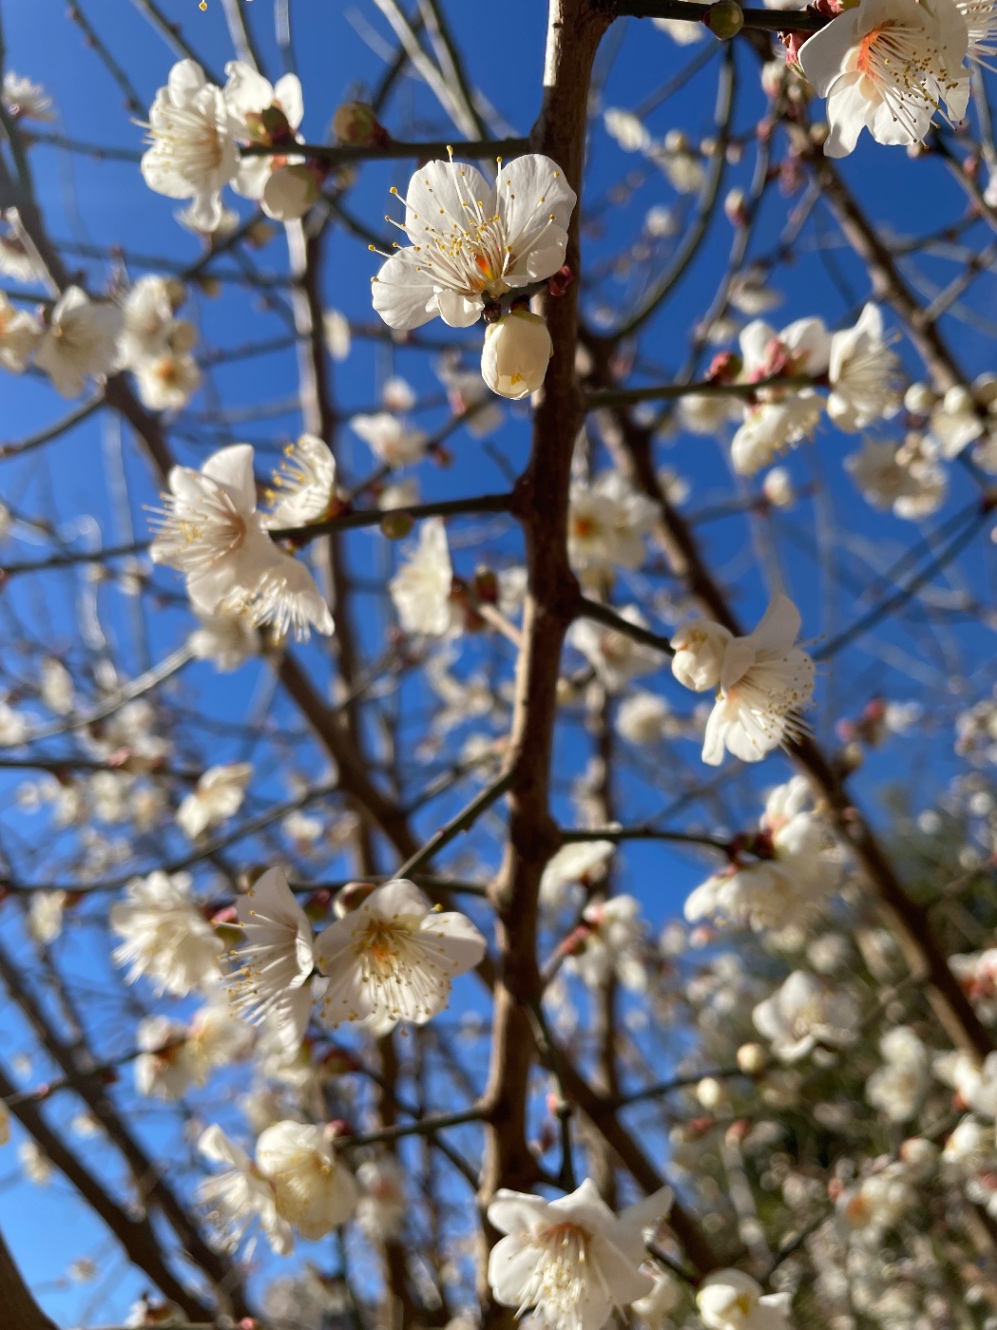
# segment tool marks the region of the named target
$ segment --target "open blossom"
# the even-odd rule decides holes
[[[47,373],[57,391],[66,399],[83,393],[87,377],[99,377],[110,373],[116,361],[117,341],[122,325],[122,314],[118,307],[108,302],[95,302],[78,286],[70,286],[64,292],[52,310],[35,357],[35,364]]]
[[[486,327],[481,362],[482,378],[489,388],[498,395],[513,400],[519,400],[538,390],[542,386],[553,350],[551,337],[543,318],[525,309],[516,309]]]
[[[246,787],[253,773],[252,763],[235,763],[212,767],[200,777],[194,790],[184,798],[177,810],[176,822],[190,839],[195,839],[211,826],[218,824],[237,812],[243,801]]]
[[[183,285],[175,279],[149,274],[140,278],[129,290],[122,304],[123,321],[118,346],[118,366],[133,368],[145,358],[157,356],[168,348],[171,334],[176,326],[175,310],[179,307],[186,295]],[[196,331],[189,325],[184,326],[190,327],[196,339]],[[190,350],[191,342],[182,349]]]
[[[617,568],[638,569],[645,559],[646,551],[643,537],[652,527],[657,515],[657,507],[650,499],[635,492],[618,471],[606,471],[595,478],[590,486],[576,481],[571,488],[568,521],[568,553],[573,569],[579,571]]]
[[[272,476],[271,506],[266,518],[266,526],[272,530],[302,527],[325,520],[336,503],[336,464],[332,452],[322,439],[307,433],[284,449],[284,458],[279,469]]]
[[[400,1021],[423,1024],[447,1006],[453,979],[478,965],[486,951],[486,940],[470,920],[458,912],[435,912],[413,883],[400,878],[372,891],[358,908],[324,929],[318,937],[315,950],[321,971],[329,977],[322,1007],[322,1018],[334,1027],[344,1021],[365,1021],[377,1035],[386,1033]]]
[[[134,370],[136,386],[141,403],[151,411],[178,411],[183,409],[201,386],[202,376],[200,368],[192,355],[167,349],[158,355],[141,360]]]
[[[253,626],[237,613],[224,612],[217,614],[199,614],[200,626],[191,632],[187,640],[188,647],[195,659],[212,661],[219,672],[232,672],[259,652],[259,640]]]
[[[169,478],[170,494],[164,496],[164,507],[150,552],[152,560],[186,573],[188,594],[196,611],[209,616],[228,611],[242,613],[254,624],[273,623],[282,636],[292,627],[298,637],[307,636],[309,624],[328,636],[334,629],[332,617],[307,567],[279,548],[268,535],[264,516],[257,511],[252,446],[239,443],[223,449],[207,460],[199,471],[180,466],[172,468]]]
[[[505,1236],[490,1251],[487,1280],[498,1303],[518,1309],[520,1315],[531,1308],[537,1321],[551,1330],[601,1330],[613,1311],[649,1294],[654,1282],[638,1269],[644,1257],[644,1229],[652,1228],[667,1213],[673,1196],[669,1188],[663,1188],[617,1216],[605,1205],[591,1179],[585,1179],[576,1191],[554,1201],[501,1188],[488,1209],[488,1221]]]
[[[590,619],[576,619],[568,631],[567,639],[588,661],[608,690],[619,691],[633,678],[660,669],[663,659],[661,653],[649,645],[637,641],[625,633]],[[636,606],[629,604],[618,611],[621,618],[641,628],[648,628],[647,621]]]
[[[278,1212],[274,1186],[245,1151],[229,1139],[219,1125],[211,1125],[203,1132],[198,1141],[198,1149],[206,1159],[225,1166],[223,1171],[200,1182],[195,1193],[197,1201],[209,1209],[209,1221],[228,1251],[235,1251],[257,1218],[276,1255],[288,1255],[293,1251],[294,1243],[290,1225]]]
[[[859,1011],[857,1002],[847,989],[835,989],[808,972],[799,970],[792,973],[781,987],[772,996],[756,1006],[752,1014],[757,1031],[770,1041],[773,1053],[783,1062],[793,1062],[807,1056],[818,1043],[840,1047],[854,1042],[858,1035]]]
[[[337,1160],[332,1135],[327,1128],[290,1121],[281,1121],[265,1129],[259,1136],[255,1152],[257,1166],[273,1186],[277,1214],[295,1228],[305,1240],[316,1241],[350,1218],[356,1206],[357,1188],[351,1173]]]
[[[30,79],[16,74],[13,70],[7,70],[3,76],[2,101],[5,109],[14,120],[31,119],[41,122],[50,122],[56,119],[51,98],[42,85],[33,83]]]
[[[438,315],[452,327],[468,327],[479,319],[485,302],[550,276],[563,266],[567,240],[567,226],[577,198],[556,164],[547,157],[531,154],[498,165],[498,180],[493,187],[476,167],[456,162],[430,161],[412,176],[405,199],[405,221],[398,224],[412,243],[389,258],[373,281],[373,306],[389,326],[399,329],[415,329]]]
[[[712,1271],[703,1281],[696,1294],[696,1306],[706,1330],[790,1330],[789,1314],[791,1298],[788,1293],[764,1294],[761,1285],[747,1273],[733,1268]]]
[[[644,927],[640,917],[640,902],[630,895],[620,895],[607,899],[597,898],[589,903],[583,911],[581,928],[584,932],[577,947],[564,961],[565,970],[578,976],[587,987],[594,989],[605,983],[614,975],[627,988],[634,992],[642,992],[647,986],[647,974],[641,955],[644,938]]]
[[[43,330],[33,316],[15,307],[4,293],[0,292],[0,366],[12,373],[23,373],[43,334]]]
[[[891,508],[897,517],[907,520],[915,520],[936,511],[944,501],[948,484],[946,470],[939,461],[933,442],[912,430],[899,448],[895,442],[866,438],[861,449],[845,458],[844,466],[867,502],[880,509]]]
[[[424,432],[407,424],[404,419],[388,411],[370,415],[360,414],[352,417],[349,422],[351,429],[369,446],[376,457],[387,466],[400,467],[417,463],[423,458],[428,440]]]
[[[795,644],[801,621],[798,609],[785,595],[775,595],[758,627],[745,637],[732,637],[724,644],[716,702],[707,723],[702,760],[711,765],[720,765],[725,748],[743,761],[756,761],[800,730],[799,711],[812,696],[815,670],[811,658]],[[699,631],[707,634],[701,641],[709,650],[698,658],[695,668],[702,668],[702,678],[711,677],[717,644],[723,639],[715,630],[721,626],[694,622],[681,629],[682,639],[699,648]]]
[[[225,65],[227,81],[223,91],[224,102],[228,112],[230,131],[235,138],[248,143],[282,150],[283,153],[241,157],[231,183],[236,193],[253,200],[263,200],[272,172],[286,163],[286,151],[294,145],[304,112],[301,83],[295,74],[286,74],[274,85],[244,62],[236,60]]]
[[[454,630],[460,623],[452,597],[453,573],[443,519],[435,516],[422,523],[417,547],[402,564],[389,583],[389,591],[404,632],[441,636]]]
[[[852,152],[864,127],[879,144],[909,144],[923,143],[936,112],[945,103],[948,120],[958,123],[966,114],[970,79],[962,64],[968,48],[967,24],[953,0],[931,0],[930,5],[911,0],[865,0],[840,14],[801,45],[798,60],[818,95],[826,98],[830,133],[825,143],[825,154],[840,158]]]
[[[142,158],[141,171],[147,185],[154,191],[174,199],[191,199],[190,217],[195,227],[206,232],[216,231],[222,219],[221,191],[238,173],[241,161],[230,127],[230,111],[221,88],[207,82],[202,68],[189,58],[179,62],[171,69],[167,86],[159,89],[150,112],[148,141],[151,145]]]
[[[547,908],[559,909],[578,895],[582,886],[589,886],[598,881],[605,875],[605,866],[617,849],[614,842],[606,840],[570,842],[561,847],[547,863],[540,880],[539,891],[539,902]]]
[[[278,867],[269,870],[237,900],[237,913],[246,941],[234,952],[234,959],[241,965],[233,987],[234,1006],[239,1013],[257,1024],[268,1019],[274,1035],[289,1053],[296,1053],[303,1038],[311,1012],[310,980],[316,964],[311,925],[289,886],[285,869]]]
[[[137,878],[128,885],[126,901],[115,902],[110,911],[110,929],[125,941],[114,950],[113,957],[116,964],[130,967],[126,978],[130,984],[140,976],[148,977],[160,993],[183,996],[198,988],[217,982],[220,978],[218,959],[223,949],[223,943],[190,895],[189,875],[154,872],[146,878]]]
[[[981,1116],[991,1120],[997,1118],[997,1053],[991,1053],[981,1062],[967,1052],[952,1052],[935,1058],[933,1065],[934,1075],[953,1088],[964,1106]]]
[[[777,453],[811,435],[820,419],[824,403],[812,387],[772,387],[757,390],[755,401],[744,406],[744,423],[736,432],[731,446],[733,468],[740,474],[751,475],[771,462]],[[739,337],[743,366],[740,380],[751,383],[777,376],[822,375],[828,368],[830,341],[823,322],[816,318],[804,318],[796,321],[778,333],[762,320],[755,320],[744,328]]]
[[[140,1022],[137,1032],[137,1045],[142,1051],[135,1061],[135,1083],[139,1093],[169,1101],[177,1100],[192,1086],[204,1086],[214,1068],[231,1064],[248,1054],[252,1039],[251,1032],[233,1018],[225,1001],[214,999],[195,1012],[188,1025],[164,1016],[149,1017]]]
[[[856,326],[831,335],[828,373],[831,391],[826,404],[829,416],[840,429],[852,434],[895,412],[900,404],[900,360],[884,342],[881,310],[874,304],[865,304]]]
[[[751,848],[760,857],[747,861],[739,852],[732,863],[695,889],[685,903],[685,918],[692,923],[705,918],[726,920],[758,930],[775,930],[808,920],[837,882],[841,871],[833,852],[833,842],[827,823],[809,807],[812,797],[808,781],[799,775],[769,794],[756,843]]]

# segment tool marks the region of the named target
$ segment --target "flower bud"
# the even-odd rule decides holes
[[[914,382],[907,390],[904,397],[904,405],[907,411],[916,415],[926,415],[932,410],[937,401],[937,396],[929,386],[922,382]]]
[[[332,123],[332,130],[339,143],[360,147],[376,147],[383,146],[389,141],[389,134],[379,122],[373,108],[364,103],[355,101],[343,104],[335,112]]]
[[[755,1075],[762,1071],[768,1062],[768,1054],[763,1046],[755,1042],[749,1042],[739,1047],[736,1054],[737,1065],[741,1071],[748,1075]]]
[[[686,687],[698,692],[716,688],[720,682],[721,670],[726,644],[732,640],[732,634],[723,626],[708,620],[691,620],[679,628],[671,640],[671,645],[675,653],[672,660],[672,671],[675,678]]]
[[[492,391],[504,397],[518,400],[537,390],[542,386],[553,349],[549,332],[543,318],[526,310],[514,310],[486,329],[481,365],[482,377]]]
[[[729,1098],[729,1091],[727,1085],[713,1077],[706,1077],[698,1082],[695,1092],[696,1096],[703,1108],[710,1112],[715,1112],[723,1106]]]
[[[702,21],[716,37],[722,40],[732,39],[740,31],[744,24],[743,10],[736,0],[715,0],[706,9]]]
[[[267,215],[279,221],[287,221],[301,218],[319,197],[319,187],[315,173],[304,164],[278,166],[267,179],[262,198],[262,206]]]
[[[766,499],[772,506],[779,508],[787,508],[792,506],[795,501],[796,497],[791,477],[787,469],[783,467],[775,467],[767,473],[763,482],[763,492]]]

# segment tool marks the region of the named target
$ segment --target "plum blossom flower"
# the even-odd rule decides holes
[[[285,455],[280,467],[272,476],[273,489],[270,510],[266,518],[267,527],[274,530],[302,527],[325,520],[334,506],[336,497],[336,460],[326,443],[316,436],[306,433],[284,450]]]
[[[493,187],[476,167],[458,162],[430,161],[412,176],[405,198],[405,221],[397,224],[412,243],[388,258],[372,283],[373,306],[389,326],[399,329],[415,329],[438,315],[452,327],[468,327],[479,319],[485,302],[550,276],[562,267],[567,243],[567,226],[577,198],[558,166],[547,157],[531,154],[498,165],[498,180]]]
[[[786,1293],[764,1295],[761,1285],[747,1273],[731,1268],[711,1272],[703,1281],[696,1294],[696,1306],[706,1330],[790,1330],[789,1316],[791,1297]]]
[[[311,925],[289,886],[286,871],[278,866],[269,870],[237,900],[236,906],[245,941],[232,955],[241,965],[233,986],[233,1005],[237,1012],[256,1024],[268,1020],[274,1034],[289,1054],[297,1053],[307,1027],[311,1009],[311,991],[309,982],[315,967],[315,953]]]
[[[236,139],[276,150],[276,154],[241,157],[231,183],[235,192],[243,197],[263,201],[266,210],[266,191],[273,173],[287,163],[286,151],[298,141],[297,131],[304,113],[301,83],[295,74],[286,74],[274,85],[244,62],[234,60],[225,65],[227,80],[222,93],[229,118],[229,130]],[[296,155],[292,161],[301,161]]]
[[[855,433],[894,412],[900,404],[900,360],[883,340],[882,313],[875,304],[868,303],[864,307],[857,323],[853,328],[837,332],[831,335],[828,371],[831,391],[826,404],[828,414],[841,431]]]
[[[966,20],[952,0],[932,0],[930,5],[911,0],[865,0],[846,10],[802,44],[798,56],[802,69],[818,95],[826,98],[830,133],[825,143],[825,155],[838,158],[851,154],[864,127],[878,143],[911,145],[924,142],[936,111],[945,103],[948,120],[958,122],[965,116],[969,92],[968,72],[962,67],[969,40]]]
[[[33,316],[15,307],[4,293],[0,293],[0,366],[12,373],[23,373],[43,334],[43,330]]]
[[[453,587],[453,573],[443,520],[437,516],[422,523],[418,544],[389,583],[389,591],[404,632],[440,636],[450,633],[458,627],[459,621],[451,594]]]
[[[488,1209],[488,1221],[505,1236],[492,1249],[488,1264],[488,1282],[498,1303],[517,1308],[520,1314],[531,1308],[537,1321],[551,1330],[600,1330],[614,1310],[649,1294],[654,1282],[638,1270],[644,1255],[644,1230],[653,1227],[668,1211],[673,1197],[670,1188],[663,1188],[617,1216],[605,1205],[591,1179],[585,1179],[575,1191],[555,1201],[501,1188]]]
[[[552,341],[544,319],[528,310],[518,308],[486,327],[481,362],[482,379],[494,393],[511,400],[519,400],[538,390],[542,386],[553,350]]]
[[[801,621],[799,612],[787,596],[776,594],[756,630],[744,637],[732,637],[724,645],[716,701],[707,723],[702,760],[711,765],[720,765],[725,748],[743,761],[758,761],[774,748],[801,731],[800,710],[812,696],[815,674],[813,660],[795,644]],[[700,677],[711,677],[719,625],[692,622],[679,631],[691,641],[701,632],[708,633],[709,653],[705,658],[712,669]]]
[[[820,419],[824,403],[812,387],[772,387],[757,390],[756,400],[744,407],[744,422],[736,432],[730,446],[733,467],[739,474],[750,475],[772,462],[777,453],[811,435]],[[828,368],[830,341],[823,322],[816,318],[804,318],[796,321],[777,334],[763,320],[755,320],[742,330],[739,340],[743,362],[742,381],[750,383],[777,376],[822,375]]]
[[[191,840],[195,839],[211,826],[219,824],[236,813],[244,800],[246,787],[253,774],[252,763],[234,763],[212,767],[201,775],[194,790],[183,799],[176,812],[176,823]]]
[[[605,471],[589,485],[576,481],[571,487],[568,521],[568,551],[571,564],[576,571],[603,570],[618,567],[635,570],[643,563],[646,553],[643,537],[652,527],[657,515],[656,505],[648,498],[635,492],[617,471]]]
[[[315,1241],[346,1221],[353,1213],[357,1200],[357,1187],[352,1175],[337,1159],[332,1135],[328,1128],[291,1121],[281,1121],[266,1128],[259,1136],[255,1153],[257,1166],[273,1187],[276,1211],[279,1217],[294,1227],[306,1240]]]
[[[698,692],[715,689],[719,686],[725,653],[728,645],[733,639],[733,634],[724,626],[708,620],[693,619],[686,622],[677,629],[670,642],[673,652],[671,667],[674,677],[685,687]]]
[[[259,652],[258,637],[252,625],[238,613],[199,614],[200,626],[189,634],[187,645],[195,659],[212,661],[219,672],[232,672]]]
[[[343,1021],[364,1021],[378,1035],[388,1032],[400,1021],[424,1024],[447,1005],[453,979],[478,965],[486,950],[486,940],[466,916],[457,912],[435,912],[413,883],[400,878],[374,890],[358,908],[321,931],[315,946],[320,970],[329,977],[322,1007],[322,1018],[334,1027]]]
[[[154,357],[166,350],[175,324],[175,311],[182,303],[186,293],[182,284],[175,279],[148,273],[139,279],[129,290],[122,304],[123,321],[118,346],[118,366],[125,368],[136,367],[145,357]]]
[[[230,1064],[245,1056],[250,1048],[252,1036],[245,1026],[234,1020],[226,1003],[215,998],[195,1012],[188,1025],[164,1016],[152,1016],[140,1022],[135,1040],[142,1051],[135,1061],[135,1083],[140,1094],[170,1101],[180,1098],[192,1085],[204,1086],[214,1068]]]
[[[155,872],[144,878],[136,878],[127,887],[126,900],[114,903],[110,912],[110,929],[125,941],[112,952],[116,964],[130,967],[126,979],[130,984],[141,976],[147,977],[159,992],[181,997],[199,988],[219,982],[220,976],[218,958],[225,947],[190,894],[191,882],[189,875]]]
[[[588,619],[576,619],[568,631],[567,639],[589,662],[607,689],[614,692],[620,690],[633,678],[660,669],[662,662],[661,654],[651,646],[636,641],[626,633]],[[641,628],[648,628],[647,620],[636,606],[629,604],[618,611],[621,618]]]
[[[202,1181],[197,1187],[196,1198],[200,1203],[209,1207],[209,1219],[228,1252],[236,1250],[257,1218],[276,1255],[288,1255],[293,1251],[294,1243],[290,1225],[278,1212],[274,1186],[245,1151],[229,1139],[220,1126],[211,1124],[198,1139],[198,1149],[205,1158],[225,1166],[224,1171]]]
[[[928,1050],[913,1030],[905,1026],[898,1026],[886,1033],[880,1041],[880,1052],[885,1062],[867,1079],[865,1093],[868,1104],[880,1111],[890,1122],[905,1123],[915,1117],[930,1083],[930,1063]]]
[[[566,972],[576,974],[588,988],[596,989],[614,974],[623,986],[634,992],[641,992],[647,987],[647,975],[641,952],[644,939],[644,926],[640,916],[640,902],[630,895],[619,895],[607,899],[598,898],[590,902],[583,911],[578,948],[566,957],[564,964]]]
[[[840,878],[840,867],[833,852],[833,840],[824,818],[807,806],[813,797],[806,778],[799,776],[770,792],[760,824],[760,835],[750,849],[760,857],[746,862],[739,851],[731,864],[694,889],[685,904],[685,917],[691,924],[706,918],[727,920],[759,930],[777,930],[789,925],[807,922]]]
[[[370,415],[360,414],[349,419],[350,428],[369,446],[376,457],[385,464],[393,468],[418,463],[424,456],[428,439],[423,431],[414,428],[397,415],[385,411]]]
[[[183,409],[201,386],[202,374],[193,356],[168,349],[156,356],[143,359],[134,370],[137,391],[142,404],[152,411],[178,411]]]
[[[334,631],[333,619],[306,565],[281,550],[268,536],[264,516],[257,512],[252,445],[238,444],[224,448],[207,460],[199,471],[177,465],[170,471],[168,493],[150,552],[153,561],[178,569],[187,575],[187,591],[195,611],[208,616],[226,612],[239,612],[256,625],[272,623],[281,636],[293,627],[298,637],[307,637],[309,624],[328,636]]]
[[[357,1171],[357,1179],[361,1189],[357,1207],[357,1223],[372,1242],[398,1242],[409,1207],[406,1191],[406,1172],[396,1158],[389,1154],[379,1158],[365,1161]]]
[[[193,200],[189,210],[191,222],[202,231],[215,232],[222,220],[221,189],[235,177],[240,168],[239,153],[230,129],[230,111],[221,88],[207,82],[202,68],[189,58],[172,66],[167,86],[159,89],[152,107],[148,126],[150,147],[143,156],[140,169],[147,185],[154,191],[171,198]]]
[[[936,1077],[952,1087],[964,1105],[980,1116],[992,1120],[997,1118],[997,1053],[991,1053],[982,1062],[965,1052],[955,1052],[936,1057],[933,1064],[933,1071]]]
[[[117,340],[122,326],[122,314],[118,307],[108,302],[95,302],[78,286],[68,286],[52,310],[47,328],[41,340],[35,358],[36,365],[47,373],[57,391],[65,398],[77,396],[83,392],[87,377],[101,377],[111,372],[117,357]]]
[[[947,489],[947,475],[937,458],[937,451],[929,441],[912,431],[902,447],[888,440],[880,441],[866,437],[861,449],[845,458],[844,466],[867,502],[880,509],[891,508],[897,517],[910,520],[929,515],[943,503]]]
[[[770,1041],[773,1053],[783,1062],[793,1062],[807,1056],[818,1043],[841,1047],[854,1042],[858,1034],[859,1010],[856,1000],[847,989],[834,989],[806,971],[796,970],[772,996],[756,1006],[752,1014],[757,1031]]]
[[[17,75],[13,70],[7,70],[3,76],[2,101],[5,109],[14,120],[31,119],[41,122],[51,122],[56,119],[51,98],[42,85],[33,83],[29,78]]]
[[[554,854],[545,867],[539,885],[539,900],[543,906],[553,909],[559,909],[578,893],[572,889],[583,885],[590,885],[604,877],[605,866],[616,850],[616,844],[608,840],[569,842]]]

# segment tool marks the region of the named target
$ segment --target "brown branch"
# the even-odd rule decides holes
[[[35,1301],[20,1272],[3,1238],[0,1233],[0,1305],[3,1309],[5,1323],[13,1330],[56,1330],[54,1323],[49,1319]]]

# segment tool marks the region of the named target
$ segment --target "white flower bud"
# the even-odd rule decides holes
[[[520,399],[539,389],[543,383],[553,348],[551,338],[545,322],[541,317],[526,310],[514,310],[486,329],[481,365],[482,378],[492,391],[506,398]]]
[[[756,1042],[749,1042],[739,1047],[736,1054],[736,1059],[739,1069],[748,1075],[757,1074],[763,1070],[769,1060],[767,1052],[763,1046]]]
[[[763,492],[769,503],[778,508],[789,508],[795,501],[796,497],[791,477],[787,469],[783,467],[775,467],[767,473],[763,482]]]
[[[907,390],[904,397],[904,405],[907,411],[913,414],[920,415],[929,414],[938,400],[937,396],[929,386],[922,382],[914,382]]]
[[[695,1093],[702,1107],[709,1112],[716,1112],[729,1098],[728,1088],[725,1084],[713,1077],[705,1077],[697,1084]]]
[[[262,207],[269,217],[282,221],[294,220],[303,216],[318,198],[319,191],[316,179],[306,165],[284,165],[273,171],[266,183],[262,198]]]
[[[724,651],[732,636],[730,632],[720,624],[706,620],[691,620],[679,628],[671,640],[671,645],[675,653],[672,660],[672,671],[675,678],[686,687],[697,692],[715,688],[719,685]]]

